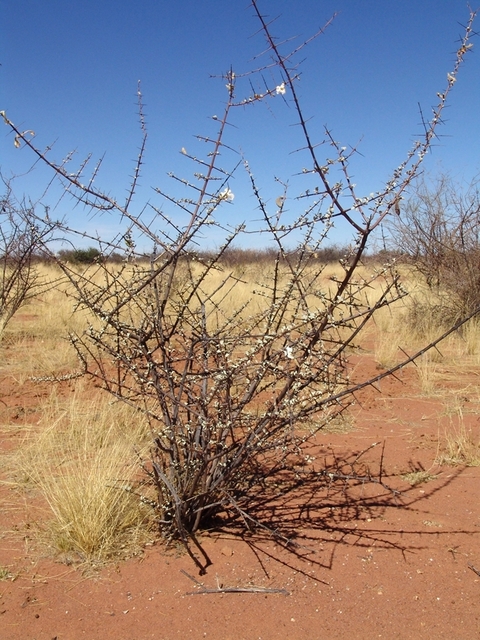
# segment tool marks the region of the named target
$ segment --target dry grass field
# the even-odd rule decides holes
[[[146,420],[133,409],[114,400],[77,374],[80,366],[67,337],[70,331],[81,331],[90,320],[84,312],[74,311],[72,299],[58,286],[21,309],[5,331],[0,347],[2,358],[0,372],[0,500],[0,637],[6,640],[33,638],[42,639],[224,638],[415,638],[430,637],[471,639],[480,635],[478,600],[480,573],[478,492],[480,477],[480,324],[474,321],[392,377],[359,392],[354,407],[318,435],[323,452],[323,468],[341,470],[345,477],[342,486],[324,484],[307,495],[272,507],[282,509],[299,544],[287,550],[266,535],[213,530],[202,535],[214,563],[205,578],[193,578],[194,568],[180,547],[160,542],[149,503],[154,497],[142,473],[141,462],[148,454],[151,435]],[[434,296],[415,275],[405,269],[404,280],[412,295],[379,312],[358,338],[350,357],[351,377],[356,381],[392,366],[443,331]],[[220,302],[229,308],[240,307],[262,286],[256,265],[243,265],[236,270],[237,287]],[[395,499],[370,483],[349,485],[348,469],[363,469],[366,477],[384,476],[399,493]],[[327,266],[321,276],[327,288],[336,266]],[[214,271],[208,284],[214,292],[218,287]],[[42,267],[55,278],[54,267]]]

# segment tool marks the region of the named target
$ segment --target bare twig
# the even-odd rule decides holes
[[[187,592],[186,595],[210,594],[227,593],[249,593],[272,594],[281,594],[287,596],[292,594],[289,591],[283,588],[268,588],[251,586],[253,587],[230,587],[208,588],[203,587],[197,591]]]

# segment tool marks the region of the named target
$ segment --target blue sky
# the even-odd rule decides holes
[[[162,205],[152,186],[182,195],[166,176],[169,171],[188,178],[195,169],[179,151],[183,147],[198,157],[206,150],[193,136],[215,134],[215,125],[210,116],[221,113],[227,96],[224,81],[217,77],[231,66],[238,74],[253,68],[252,57],[264,49],[264,41],[248,0],[182,0],[172,1],[55,0],[0,0],[2,15],[0,51],[0,107],[20,129],[34,129],[39,148],[55,143],[50,157],[57,161],[76,148],[78,162],[90,152],[96,158],[106,155],[97,185],[120,200],[124,199],[140,141],[136,103],[137,80],[141,80],[149,135],[144,169],[134,204],[140,209],[147,200]],[[421,132],[418,103],[429,116],[438,91],[443,91],[468,14],[467,3],[462,0],[296,0],[258,0],[263,13],[277,19],[271,30],[280,38],[299,35],[299,44],[338,11],[334,24],[304,52],[299,91],[314,140],[321,141],[325,124],[344,146],[359,144],[360,154],[352,164],[352,174],[365,195],[381,188]],[[304,166],[302,153],[290,154],[303,144],[288,95],[234,114],[226,142],[245,153],[266,200],[273,203],[280,190],[274,177],[297,184],[292,176]],[[442,136],[425,163],[425,169],[434,173],[446,169],[458,179],[469,180],[480,171],[480,71],[479,40],[475,37],[473,52],[468,54],[446,110]],[[34,159],[28,149],[16,149],[5,125],[0,133],[0,163],[4,176],[26,174],[16,181],[16,194],[39,199],[50,177],[39,165],[27,173]],[[224,210],[230,223],[255,220],[259,215],[242,168],[228,185],[235,194],[234,204]],[[97,230],[104,238],[118,230],[118,222],[105,216],[92,218],[65,197],[54,212],[57,217],[68,215],[80,229]],[[341,226],[335,230],[331,240],[344,243],[351,240]],[[45,197],[46,204],[56,204],[53,192]],[[264,76],[274,86],[279,76]],[[291,205],[301,211],[302,201]]]

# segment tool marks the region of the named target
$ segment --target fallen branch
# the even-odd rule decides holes
[[[219,586],[216,588],[210,588],[206,587],[195,578],[183,569],[180,569],[181,572],[199,587],[198,591],[187,592],[186,595],[207,594],[230,593],[253,593],[274,594],[290,595],[289,591],[283,588],[272,588],[252,586],[253,587],[225,587]]]
[[[274,593],[286,595],[286,596],[291,594],[288,590],[281,588],[268,588],[260,587],[252,586],[254,587],[249,587],[241,588],[243,587],[207,588],[203,587],[197,591],[187,592],[186,595],[206,594],[225,593],[261,593],[265,594],[270,593]]]

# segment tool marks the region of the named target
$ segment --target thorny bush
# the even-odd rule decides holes
[[[413,186],[413,192],[406,202],[403,216],[392,220],[391,243],[415,269],[423,275],[428,286],[438,295],[439,303],[436,309],[423,309],[430,317],[433,311],[438,318],[438,324],[446,325],[476,311],[480,306],[480,197],[478,176],[466,187],[455,182],[451,176],[444,174],[432,180],[422,175]]]
[[[460,66],[468,49],[475,15],[472,11],[453,66],[422,138],[415,142],[388,182],[377,192],[365,198],[350,178],[349,164],[356,151],[340,145],[326,128],[324,143],[332,152],[321,161],[316,140],[312,140],[297,93],[298,69],[293,60],[307,43],[285,53],[271,33],[256,0],[251,4],[267,42],[264,67],[238,77],[231,69],[225,77],[227,100],[223,116],[213,117],[218,126],[216,137],[200,137],[211,149],[204,159],[183,152],[197,168],[194,181],[171,176],[188,191],[185,197],[173,197],[160,189],[156,190],[179,216],[148,204],[140,214],[133,210],[132,199],[137,187],[147,137],[139,88],[138,93],[142,143],[128,197],[124,204],[95,187],[99,164],[87,180],[82,178],[87,163],[75,171],[65,162],[57,165],[3,114],[18,143],[27,147],[53,170],[65,189],[88,208],[117,216],[124,228],[116,238],[97,242],[104,261],[81,271],[59,261],[74,290],[78,307],[90,311],[93,320],[85,333],[70,337],[86,372],[111,394],[149,418],[152,434],[151,458],[143,463],[156,491],[154,504],[164,535],[181,539],[201,571],[211,562],[196,537],[198,530],[222,519],[235,518],[247,527],[264,526],[248,511],[253,497],[285,483],[294,462],[297,466],[294,482],[299,485],[298,461],[308,466],[307,445],[314,446],[315,434],[347,408],[358,390],[395,370],[361,382],[349,380],[347,356],[376,311],[405,296],[394,263],[388,263],[364,277],[360,268],[374,230],[398,207],[398,202],[418,172],[431,143]],[[292,195],[286,184],[273,210],[262,197],[248,162],[244,162],[263,222],[258,232],[275,251],[270,274],[264,270],[247,299],[236,298],[239,278],[223,259],[250,229],[229,226],[225,213],[233,202],[229,181],[242,162],[234,161],[231,170],[219,163],[229,156],[225,132],[235,110],[278,97],[287,101],[295,111],[303,140],[305,180],[310,180],[309,188]],[[336,218],[349,227],[354,243],[341,261],[340,275],[324,279],[316,257],[324,247]],[[195,249],[212,228],[225,239],[216,253],[202,257]],[[108,254],[127,251],[127,258],[123,265],[109,263]],[[148,265],[142,258],[146,240],[152,248]],[[278,77],[266,89],[264,69]],[[237,98],[240,82],[246,81],[247,96]],[[301,203],[307,204],[294,218],[290,213]]]
[[[44,292],[55,284],[41,277],[37,269],[38,263],[45,254],[44,250],[45,244],[52,239],[52,234],[57,226],[53,223],[44,220],[40,225],[34,211],[33,205],[16,201],[9,182],[4,180],[4,195],[0,197],[0,340],[3,335],[8,324],[16,312],[30,300]]]

